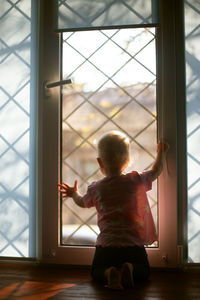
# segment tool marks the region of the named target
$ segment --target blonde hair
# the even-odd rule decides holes
[[[104,164],[111,170],[118,170],[123,168],[129,161],[129,140],[126,135],[118,131],[112,131],[107,133],[99,140],[98,147],[98,154]]]

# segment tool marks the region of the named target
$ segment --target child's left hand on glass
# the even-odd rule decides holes
[[[75,180],[74,185],[73,187],[70,187],[67,183],[63,182],[62,184],[58,184],[59,190],[59,191],[62,195],[60,196],[63,198],[69,197],[73,197],[74,193],[76,193],[78,188],[77,187],[77,180]]]

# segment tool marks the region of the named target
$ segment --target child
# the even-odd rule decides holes
[[[96,207],[100,232],[96,242],[96,249],[92,265],[91,274],[94,280],[105,284],[112,289],[120,289],[133,287],[135,281],[148,279],[149,274],[149,264],[144,245],[151,245],[157,238],[155,227],[145,191],[150,190],[152,183],[161,173],[168,148],[168,144],[163,142],[158,144],[158,151],[156,160],[151,170],[140,174],[135,171],[124,175],[123,172],[128,165],[129,161],[129,140],[125,135],[117,131],[112,131],[102,137],[98,144],[98,156],[97,160],[104,178],[90,185],[86,194],[82,197],[78,192],[76,180],[73,187],[69,187],[66,183],[62,183],[59,190],[62,194],[62,197],[72,197],[75,203],[80,207],[87,208],[94,206]]]

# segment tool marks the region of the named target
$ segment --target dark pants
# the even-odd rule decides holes
[[[111,266],[116,266],[114,267],[120,268],[124,262],[130,262],[133,266],[133,275],[134,281],[144,281],[148,279],[150,273],[150,269],[147,254],[145,248],[136,246],[134,247],[124,247],[120,248],[110,247],[96,247],[96,249],[92,265],[91,274],[93,279],[98,282],[106,284],[106,280],[104,274],[105,270]]]

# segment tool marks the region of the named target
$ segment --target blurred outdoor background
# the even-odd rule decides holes
[[[134,170],[141,172],[150,168],[155,158],[157,141],[156,102],[156,68],[155,35],[154,29],[142,28],[138,29],[129,29],[67,33],[63,34],[63,78],[72,78],[73,84],[62,89],[62,101],[62,181],[66,181],[71,186],[77,178],[80,193],[84,194],[87,190],[87,186],[92,182],[103,178],[96,161],[97,153],[96,147],[98,139],[105,133],[111,130],[118,130],[124,132],[129,138],[131,142],[131,162],[126,172]],[[71,198],[63,200],[62,209],[62,243],[72,245],[94,245],[98,232],[95,208],[85,209],[80,208],[74,204]],[[153,189],[147,194],[155,222],[157,227],[157,184],[154,182]]]

